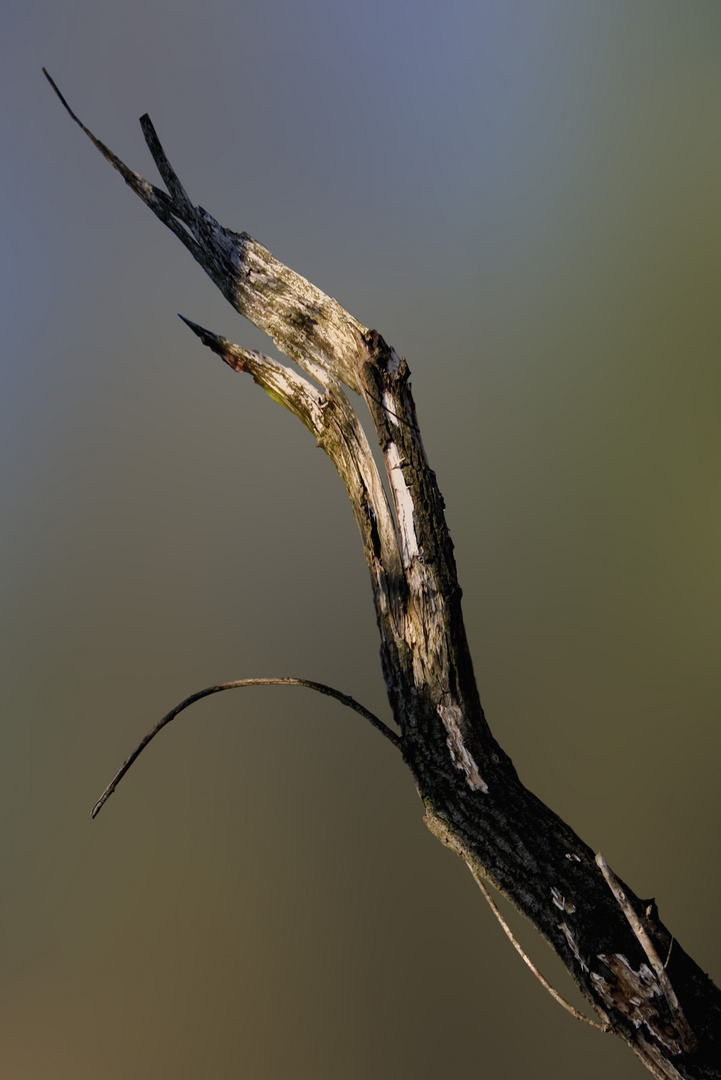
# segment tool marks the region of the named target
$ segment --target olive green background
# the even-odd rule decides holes
[[[87,124],[137,171],[156,178],[136,120],[147,109],[190,194],[228,226],[247,230],[407,356],[427,450],[446,499],[481,694],[492,728],[525,779],[643,896],[656,895],[664,921],[713,978],[721,979],[719,812],[721,440],[720,373],[721,7],[715,2],[499,2],[131,0],[6,0],[0,22],[2,357],[1,415],[2,711],[0,762],[0,1068],[11,1080],[162,1080],[429,1078],[466,1075],[530,1080],[643,1076],[626,1047],[573,1021],[543,991],[509,946],[465,868],[426,832],[415,790],[394,750],[357,716],[302,689],[256,689],[203,701],[169,728],[142,758],[94,823],[89,809],[119,764],[154,721],[184,696],[218,680],[292,673],[335,684],[387,718],[370,590],[353,519],[341,484],[302,426],[202,348],[175,316],[180,312],[248,346],[267,348],[265,338],[228,307],[178,242],[140,204],[65,115],[39,71],[44,63]],[[545,944],[523,937],[563,993],[567,984]]]

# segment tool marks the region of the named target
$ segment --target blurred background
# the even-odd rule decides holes
[[[191,692],[218,681],[257,675],[301,675],[336,685],[388,719],[369,581],[342,484],[300,424],[204,349],[175,316],[177,311],[251,348],[269,343],[231,310],[187,253],[126,188],[64,112],[39,71],[45,65],[82,119],[135,170],[157,180],[136,119],[147,109],[189,194],[229,227],[247,230],[407,356],[427,451],[447,501],[480,691],[493,730],[526,781],[642,896],[655,895],[669,929],[716,981],[721,978],[718,924],[721,715],[721,459],[719,255],[721,251],[721,8],[713,1],[448,0],[444,5],[380,0],[142,0],[5,0],[0,48],[2,385],[0,389],[2,625],[0,1019],[3,1075],[21,1080],[300,1078],[432,1078],[472,1072],[498,1078],[628,1078],[646,1075],[626,1047],[575,1022],[543,991],[508,944],[465,868],[426,831],[414,786],[391,746],[357,716],[303,689],[255,689],[208,699],[177,720],[142,757],[95,823],[89,809],[122,760],[159,716]],[[522,938],[561,993],[574,993],[544,943]]]

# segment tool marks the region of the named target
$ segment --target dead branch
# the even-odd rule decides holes
[[[381,660],[391,708],[401,734],[383,731],[401,749],[423,803],[427,827],[468,864],[477,881],[489,881],[529,920],[558,955],[592,1007],[660,1080],[721,1080],[721,993],[674,939],[650,902],[641,900],[601,862],[575,832],[521,783],[510,759],[493,738],[480,703],[462,617],[461,594],[441,496],[422,443],[406,362],[376,331],[365,328],[336,301],[284,265],[252,237],[225,228],[189,197],[168,160],[148,116],[140,120],[146,142],[168,190],[163,192],[131,170],[81,123],[50,79],[68,113],[145,204],[176,235],[237,311],[266,332],[281,352],[301,367],[309,379],[257,352],[245,350],[185,319],[195,334],[237,372],[250,374],[269,394],[301,419],[330,457],[347,489],[369,569],[381,642]],[[343,387],[365,399],[382,450],[392,498],[390,507],[362,426]],[[184,706],[221,686],[196,694],[156,726],[157,731]]]

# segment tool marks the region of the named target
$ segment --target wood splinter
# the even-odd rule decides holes
[[[595,858],[596,862],[652,967],[670,1010],[675,1019],[679,1037],[686,1051],[692,1053],[696,1048],[697,1040],[688,1022],[665,969],[670,958],[671,946],[665,965],[661,960],[647,932],[630,903],[618,879],[608,865],[603,855],[599,852]]]

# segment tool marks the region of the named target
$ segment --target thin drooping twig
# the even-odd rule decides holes
[[[577,1019],[604,1033],[608,1033],[612,1030],[609,1024],[600,1024],[588,1017],[577,1009],[549,984],[519,943],[496,905],[481,876],[470,863],[467,863],[472,875],[505,933],[521,957],[542,985],[559,1004]]]
[[[162,729],[180,713],[198,700],[222,691],[251,686],[268,685],[280,685],[305,687],[331,697],[357,712],[366,719],[386,737],[397,748],[401,749],[402,741],[385,723],[350,696],[324,684],[309,680],[292,677],[251,678],[233,681],[206,688],[191,695],[166,714],[148,733],[124,762],[93,808],[91,817],[95,818],[120,781],[144,749]]]
[[[647,932],[630,903],[617,877],[611,870],[602,854],[597,853],[595,860],[615,898],[620,906],[633,932],[650,962],[671,1011],[674,1016],[685,1049],[690,1053],[696,1048],[697,1040],[688,1022],[666,971],[666,966],[661,960]]]

